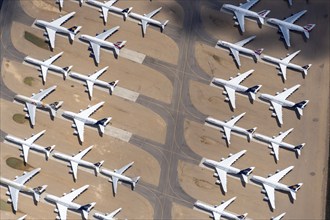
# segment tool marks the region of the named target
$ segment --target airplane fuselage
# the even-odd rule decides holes
[[[251,179],[263,184],[267,185],[275,189],[288,192],[290,191],[290,189],[287,185],[277,182],[271,181],[268,179],[263,177],[257,176],[253,176]]]
[[[59,197],[52,195],[49,194],[45,196],[45,198],[55,203],[61,204],[62,205],[68,208],[68,209],[75,210],[79,210],[82,206],[76,203],[72,202],[67,202],[62,199]]]
[[[248,88],[244,86],[235,84],[231,84],[229,81],[218,78],[216,78],[213,80],[213,84],[217,86],[226,86],[233,89],[238,92],[244,93],[244,92],[249,89]]]
[[[49,108],[49,105],[40,101],[33,99],[32,98],[21,95],[17,95],[16,94],[15,99],[17,99],[24,102],[34,105],[39,108]]]
[[[34,190],[33,189],[22,184],[17,183],[11,180],[1,177],[0,178],[0,182],[7,185],[12,187],[20,191],[28,192],[30,193],[34,193]]]
[[[79,37],[90,42],[100,45],[102,47],[110,48],[112,49],[116,46],[112,43],[101,39],[98,39],[98,38],[87,35],[82,35]]]
[[[218,212],[216,208],[210,205],[197,201],[194,205],[202,209],[213,213],[214,212],[220,214],[222,218],[223,217],[228,218],[228,219],[239,220],[239,218],[235,215],[225,211],[219,212]]]
[[[306,30],[303,27],[292,23],[286,22],[285,21],[274,18],[271,18],[266,21],[272,24],[285,27],[289,29],[290,30],[292,30],[300,32],[304,32]]]
[[[218,41],[218,43],[217,44],[222,46],[224,47],[231,48],[238,51],[243,53],[253,55],[251,56],[256,56],[255,52],[253,50],[243,47],[239,46],[235,44],[230,43],[225,41]]]
[[[220,169],[230,174],[237,174],[241,171],[240,170],[234,167],[230,166],[223,166],[220,161],[220,163],[216,161],[208,159],[205,159],[204,163],[210,165],[208,166],[212,166],[212,167]]]
[[[247,9],[241,8],[241,7],[229,4],[224,4],[222,7],[227,10],[229,11],[233,11],[233,12],[235,11],[239,13],[243,14],[250,17],[259,18],[259,14],[253,11]]]
[[[48,69],[54,70],[58,72],[64,73],[65,72],[61,67],[51,64],[49,64],[49,65],[44,62],[40,60],[35,59],[30,57],[27,57],[23,59],[26,61],[37,65],[46,67]]]
[[[117,7],[112,5],[110,6],[98,1],[90,0],[87,1],[89,2],[86,2],[91,4],[102,8],[102,7],[106,8],[110,11],[112,11],[118,13],[122,13],[122,11],[123,9]]]
[[[300,66],[289,62],[289,63],[283,61],[283,60],[273,57],[265,55],[264,54],[263,59],[264,59],[268,61],[269,61],[280,64],[284,65],[290,68],[295,69],[299,71],[304,72],[305,70]]]
[[[121,174],[115,172],[110,170],[104,169],[103,170],[102,168],[101,173],[103,173],[107,175],[112,177],[112,176],[116,177],[121,180],[128,182],[132,182],[130,183],[134,182],[131,178]]]
[[[260,134],[255,133],[254,136],[254,138],[258,139],[265,142],[272,143],[279,145],[281,147],[282,147],[292,150],[296,147],[295,146],[291,144],[285,143],[287,142],[278,141],[270,137]]]
[[[87,76],[73,72],[71,72],[70,75],[71,76],[78,79],[89,81],[97,85],[99,85],[103,87],[110,88],[109,82],[108,84],[107,82],[97,79],[94,80]]]
[[[225,122],[209,117],[206,120],[206,122],[217,127],[221,129],[221,128],[226,127],[232,130],[232,131],[236,131],[236,132],[244,134],[249,136],[249,132],[247,130],[240,127],[233,125],[235,126],[231,126],[229,125]]]
[[[59,153],[54,153],[53,155],[56,157],[61,158],[61,159],[77,163],[77,164],[92,168],[95,168],[95,165],[92,163],[81,159],[79,160],[71,156],[65,154]]]
[[[287,100],[279,99],[274,96],[267,94],[260,94],[260,98],[270,101],[280,104],[282,107],[286,107],[289,108],[294,106],[295,104],[296,103]]]
[[[22,146],[23,145],[28,146],[29,149],[32,149],[40,152],[47,153],[47,150],[43,147],[39,145],[35,144],[30,144],[28,143],[24,140],[14,136],[8,135],[4,138],[7,140],[13,142]]]
[[[78,120],[84,123],[85,124],[89,125],[93,125],[97,123],[97,120],[96,120],[92,118],[86,117],[88,118],[83,117],[82,118],[79,114],[68,111],[64,111],[62,115],[70,118]]]

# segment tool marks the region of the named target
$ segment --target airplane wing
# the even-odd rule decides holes
[[[212,213],[213,215],[214,220],[220,220],[221,216],[219,213],[215,212]]]
[[[119,29],[119,26],[115,26],[117,27],[114,27],[104,32],[97,35],[96,38],[103,40],[105,40],[107,38]]]
[[[290,62],[294,57],[300,53],[300,50],[299,50],[295,52],[282,59],[282,61],[288,64],[289,62],[290,64]]]
[[[235,103],[235,96],[236,98],[235,94],[235,90],[227,86],[224,86],[225,89],[227,93],[230,103],[233,108],[236,108]]]
[[[252,36],[248,38],[247,38],[236,43],[235,44],[242,47],[243,46],[254,39],[256,36]]]
[[[36,109],[36,105],[33,105],[29,103],[25,103],[27,108],[29,117],[31,121],[31,124],[34,125],[35,125],[35,117]]]
[[[271,142],[272,149],[274,153],[274,155],[277,161],[278,159],[279,161],[279,145],[275,143]]]
[[[234,57],[234,58],[239,66],[241,66],[239,55],[239,51],[236,50],[232,48],[229,48],[231,52],[231,53]]]
[[[293,128],[292,128],[288,130],[287,131],[282,133],[273,139],[280,142],[282,142],[283,139],[289,134],[293,131]]]
[[[269,181],[278,182],[287,174],[295,167],[293,166],[291,166],[283,170],[278,172],[271,176],[267,178]]]
[[[109,11],[108,7],[101,7],[102,12],[103,16],[104,22],[107,22],[108,12]]]
[[[249,0],[251,1],[248,0],[247,2],[241,5],[240,4],[240,8],[243,8],[248,10],[249,9],[259,1],[260,0]]]
[[[85,185],[81,187],[80,188],[73,191],[61,197],[61,199],[62,201],[71,202],[87,189],[89,186],[90,185]]]
[[[116,177],[112,177],[113,189],[115,195],[117,193],[117,189],[118,181],[119,179]]]
[[[111,219],[115,217],[114,216],[118,214],[121,210],[123,208],[118,208],[118,209],[106,215],[107,219]]]
[[[227,158],[220,162],[221,165],[229,167],[230,166],[235,162],[242,156],[246,153],[246,150],[243,150]]]
[[[162,7],[159,8],[147,14],[144,14],[145,17],[151,18],[152,17],[159,12],[162,8]]]
[[[284,79],[285,81],[286,79],[286,74],[287,66],[280,63],[279,66]]]
[[[13,187],[9,186],[8,187],[10,194],[12,202],[13,208],[16,212],[18,206],[18,202],[19,190]]]
[[[72,12],[70,13],[65,15],[51,22],[50,23],[57,26],[60,26],[72,17],[77,12]]]
[[[263,186],[266,192],[270,204],[273,209],[275,208],[275,189],[272,187],[264,184]]]
[[[72,173],[74,177],[74,180],[78,179],[77,178],[78,163],[74,161],[70,160],[71,170],[72,168]]]
[[[25,140],[26,143],[31,144],[32,144],[44,134],[46,130],[44,130],[42,131],[37,134],[36,134],[29,138]]]
[[[79,138],[82,143],[84,140],[84,124],[85,126],[84,122],[80,121],[81,120],[74,119],[74,123],[75,123]]]
[[[278,119],[280,124],[283,124],[282,109],[282,105],[279,104],[275,102],[271,101],[271,103],[274,109],[276,116]]]
[[[51,47],[52,48],[56,47],[55,46],[55,37],[56,31],[50,28],[46,27],[46,29],[48,37]]]
[[[106,102],[103,102],[105,101],[101,102],[84,110],[77,114],[80,116],[83,117],[88,117],[92,114]]]
[[[233,126],[245,115],[245,112],[235,117],[227,122],[228,125]]]
[[[111,0],[104,3],[104,4],[109,7],[111,6],[119,0]]]
[[[55,61],[60,57],[62,56],[63,52],[58,53],[60,54],[55,55],[48,59],[43,62],[48,65],[49,65],[53,63]]]
[[[81,160],[93,147],[93,145],[89,147],[80,152],[73,157],[74,158],[77,160]]]
[[[115,172],[121,174],[125,172],[128,168],[132,166],[134,162],[132,162],[123,167],[119,169],[116,169]]]
[[[237,197],[233,197],[232,199],[226,201],[220,205],[216,207],[215,207],[218,213],[222,213],[236,198]]]
[[[252,74],[253,71],[254,73],[254,70],[252,69],[248,71],[242,74],[241,74],[230,80],[228,80],[232,83],[237,85],[244,81],[246,78]]]
[[[94,96],[93,95],[93,90],[94,82],[92,82],[88,80],[86,82],[87,87],[90,97]]]
[[[100,55],[100,45],[92,42],[90,42],[90,44],[92,48],[93,52],[96,62],[97,63],[101,62],[100,61],[100,57],[99,59]]]
[[[222,128],[224,129],[224,133],[226,137],[228,143],[230,143],[231,133],[231,129],[227,127]]]
[[[240,28],[242,31],[243,33],[245,30],[245,14],[244,14],[241,12],[234,11],[234,13],[239,24]]]
[[[56,204],[60,218],[61,219],[67,219],[67,209],[69,209],[65,206],[59,203],[56,203]]]
[[[40,101],[46,97],[48,95],[54,90],[55,90],[57,86],[55,86],[57,85],[53,86],[47,89],[43,90],[40,92],[32,96],[31,98],[36,100]]]
[[[47,77],[48,69],[48,67],[42,65],[41,68],[42,78],[43,82],[45,82]]]
[[[307,10],[303,10],[303,11],[297,13],[289,17],[284,20],[286,22],[293,23],[297,20],[303,15],[307,12]]]
[[[108,68],[108,66],[100,70],[89,76],[90,79],[95,80],[101,76]]]
[[[284,100],[288,98],[291,94],[297,90],[300,86],[299,84],[296,85],[290,88],[285,90],[285,91],[282,92],[277,95],[275,96],[280,99],[284,99]]]
[[[288,28],[284,26],[280,25],[279,24],[279,28],[283,36],[286,43],[286,45],[290,46],[290,32]]]
[[[148,22],[144,20],[142,20],[141,23],[143,31],[144,36],[146,34],[146,30],[147,28]]]
[[[218,175],[220,181],[220,185],[221,184],[224,191],[227,192],[227,172],[216,167],[216,171]]]
[[[24,161],[25,162],[27,162],[28,158],[28,155],[30,147],[24,144],[22,146],[22,150]]]

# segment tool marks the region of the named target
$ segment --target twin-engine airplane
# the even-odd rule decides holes
[[[103,214],[99,213],[95,213],[94,216],[96,218],[102,220],[115,220],[115,218],[114,217],[120,212],[122,208],[118,208],[118,209],[110,213]]]
[[[242,74],[238,73],[238,74],[235,78],[231,77],[229,81],[222,79],[218,78],[214,78],[212,81],[213,85],[220,86],[224,87],[225,91],[223,91],[223,94],[225,94],[228,96],[225,100],[230,102],[230,104],[234,110],[236,108],[235,101],[235,93],[238,92],[245,94],[248,94],[251,100],[255,100],[256,93],[260,90],[261,86],[262,85],[258,85],[248,88],[244,86],[240,85],[240,83],[244,81],[247,77],[251,75],[254,70],[252,69]]]
[[[234,19],[237,19],[237,22],[235,22],[235,25],[239,25],[242,32],[245,32],[245,16],[256,18],[260,24],[264,24],[265,17],[270,13],[270,10],[265,10],[258,12],[259,13],[250,10],[248,10],[260,0],[247,0],[247,2],[243,4],[242,2],[240,5],[241,6],[237,6],[229,4],[224,4],[221,8],[234,13]]]
[[[64,4],[64,0],[56,0],[56,3],[59,4],[60,10],[62,10]],[[82,6],[84,0],[77,0],[79,1],[79,5]]]
[[[42,20],[36,20],[35,24],[46,29],[46,31],[44,34],[44,35],[48,35],[48,39],[50,43],[51,48],[54,49],[55,45],[55,35],[56,33],[60,33],[64,34],[69,35],[71,42],[73,41],[75,36],[79,31],[81,28],[81,26],[75,26],[69,29],[61,26],[64,23],[68,20],[73,17],[76,12],[72,12],[70,13],[65,15],[57,19],[50,22],[49,22]]]
[[[63,103],[63,101],[56,102],[49,104],[43,103],[41,100],[45,98],[48,95],[55,90],[57,86],[53,86],[49,88],[44,90],[41,89],[39,93],[35,94],[33,93],[31,97],[27,97],[22,95],[16,95],[14,99],[24,102],[26,106],[23,110],[28,112],[26,115],[30,120],[32,126],[36,125],[35,124],[35,119],[36,109],[38,108],[47,109],[49,110],[52,117],[55,117],[57,109],[60,108]]]
[[[46,83],[47,73],[48,75],[48,70],[51,70],[62,73],[65,80],[72,67],[74,66],[70,66],[62,68],[58,66],[51,64],[54,62],[60,57],[62,56],[63,52],[60,52],[59,54],[52,56],[50,56],[50,58],[46,60],[39,60],[28,56],[24,58],[25,61],[36,65],[40,66],[39,72],[40,70],[41,72],[41,76],[44,84]]]
[[[93,94],[93,90],[94,84],[104,87],[109,89],[109,92],[111,96],[113,92],[119,81],[120,80],[117,80],[110,82],[109,83],[98,79],[108,68],[108,66],[96,72],[95,73],[87,76],[75,72],[71,72],[70,75],[70,77],[86,81],[87,92],[88,92],[90,99],[92,98]]]
[[[16,212],[18,208],[18,200],[19,192],[21,191],[25,192],[32,193],[36,202],[39,202],[40,198],[40,196],[45,190],[47,186],[47,185],[40,186],[35,188],[31,188],[24,185],[27,182],[42,169],[40,167],[29,172],[24,172],[23,176],[17,176],[16,175],[15,180],[11,180],[1,177],[0,178],[0,182],[7,185],[9,191],[6,192],[7,196],[8,194],[12,198],[7,200],[12,203],[13,209]]]

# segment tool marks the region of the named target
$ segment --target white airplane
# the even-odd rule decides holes
[[[74,66],[70,66],[62,68],[58,66],[51,64],[55,61],[60,57],[62,56],[63,52],[62,52],[58,54],[53,56],[50,56],[50,58],[42,61],[28,56],[24,58],[25,61],[36,65],[40,66],[39,72],[40,70],[41,72],[41,76],[44,84],[45,84],[48,71],[48,69],[58,72],[62,73],[65,80],[72,67]]]
[[[221,217],[223,217],[227,219],[240,220],[244,220],[246,217],[248,213],[246,213],[242,215],[237,216],[229,212],[225,211],[225,210],[236,198],[237,197],[233,197],[233,198],[224,202],[220,205],[216,206],[212,206],[208,204],[198,201],[195,202],[194,206],[209,212],[212,213],[214,220],[220,220]]]
[[[72,127],[77,129],[74,132],[74,134],[78,135],[80,141],[84,143],[84,126],[85,124],[98,126],[99,129],[102,134],[104,133],[105,127],[110,121],[112,117],[105,118],[100,120],[96,120],[92,118],[88,117],[92,114],[104,104],[106,102],[101,102],[84,110],[80,110],[80,112],[79,113],[75,113],[68,111],[64,111],[62,115],[74,120],[74,124],[72,124]]]
[[[118,209],[110,213],[107,213],[104,215],[100,213],[95,213],[94,216],[95,217],[98,219],[105,220],[113,220],[117,218],[114,218],[116,214],[117,215],[120,212],[122,208],[118,208]]]
[[[265,55],[262,58],[262,59],[270,62],[275,63],[279,65],[280,70],[279,74],[283,76],[284,82],[286,79],[286,73],[287,67],[303,72],[305,78],[305,76],[307,76],[308,71],[312,65],[313,64],[304,65],[306,66],[300,66],[289,62],[301,51],[299,50],[292,54],[288,54],[287,57],[278,59],[278,58],[273,57]]]
[[[59,4],[60,8],[60,10],[62,10],[64,2],[64,0],[56,0],[56,3]],[[79,5],[82,6],[83,2],[83,0],[79,0]]]
[[[113,191],[115,195],[117,192],[117,187],[119,179],[121,181],[122,181],[131,183],[133,188],[134,189],[136,185],[140,178],[140,176],[131,178],[124,175],[123,174],[128,168],[132,166],[134,162],[132,162],[119,169],[116,169],[113,171],[105,169],[103,169],[102,168],[101,173],[108,176],[111,176],[111,178],[109,178],[109,181],[113,183]]]
[[[35,188],[31,188],[24,185],[27,182],[42,169],[40,167],[29,172],[24,172],[23,176],[17,176],[16,175],[15,180],[11,180],[1,177],[0,178],[0,182],[8,186],[8,190],[10,190],[6,192],[6,195],[10,195],[11,199],[8,199],[8,202],[11,202],[14,210],[16,213],[18,206],[18,200],[19,192],[21,191],[25,192],[32,193],[36,202],[39,202],[41,193],[42,193],[46,190],[47,185],[40,186]]]
[[[45,153],[46,159],[47,161],[48,159],[50,154],[53,150],[55,147],[55,145],[54,145],[47,147],[43,147],[33,143],[38,139],[44,134],[46,130],[43,130],[37,134],[33,135],[29,138],[22,139],[14,136],[10,135],[5,136],[5,139],[8,141],[12,142],[21,146],[21,149],[20,149],[22,152],[24,163],[27,163],[28,161],[28,154],[30,149],[40,152],[41,152]]]
[[[18,220],[23,220],[27,217],[27,213],[26,215],[24,215],[17,219]]]
[[[232,54],[238,66],[241,66],[239,55],[240,52],[253,56],[254,60],[257,61],[257,60],[261,54],[264,49],[263,48],[255,50],[253,50],[243,47],[246,44],[255,38],[257,36],[252,36],[248,38],[247,38],[236,43],[231,43],[224,41],[219,40],[217,43],[217,46],[222,46],[230,49],[231,56]]]
[[[298,31],[299,32],[303,32],[306,38],[308,39],[309,37],[309,33],[315,26],[315,24],[308,24],[302,27],[298,25],[292,24],[308,11],[307,10],[303,10],[303,11],[297,13],[283,20],[272,18],[267,19],[267,22],[271,24],[276,25],[279,27],[279,31],[281,32],[284,38],[286,44],[289,48],[291,46],[290,41],[290,30]]]
[[[296,152],[297,157],[300,156],[302,148],[304,147],[305,143],[295,146],[294,145],[283,142],[283,140],[286,136],[292,132],[293,128],[290,129],[284,132],[280,132],[280,133],[278,136],[268,137],[264,135],[255,133],[253,137],[262,141],[269,143],[269,148],[273,149],[272,150],[272,155],[273,153],[277,162],[279,159],[279,147],[285,148]]]
[[[100,50],[101,46],[103,47],[112,49],[114,52],[114,54],[117,58],[119,55],[119,50],[123,48],[127,41],[121,41],[114,43],[109,42],[105,40],[111,35],[119,29],[119,26],[115,27],[96,35],[95,37],[88,35],[81,35],[80,38],[81,39],[89,42],[92,53],[91,53],[94,57],[97,64],[99,64],[100,60]]]
[[[223,138],[226,139],[227,143],[230,144],[231,131],[235,131],[238,133],[245,134],[248,138],[249,142],[252,138],[252,136],[255,131],[257,128],[248,129],[248,130],[242,128],[234,125],[245,115],[245,112],[235,117],[232,117],[232,119],[228,121],[222,121],[215,119],[211,117],[207,117],[205,121],[209,124],[217,127],[221,129],[222,127],[224,134]]]
[[[226,191],[227,193],[227,174],[241,175],[242,179],[245,183],[248,183],[248,177],[252,172],[255,167],[251,167],[241,170],[231,166],[234,162],[235,162],[242,156],[246,153],[246,150],[243,150],[233,155],[231,153],[228,158],[222,158],[220,162],[214,161],[215,160],[205,159],[206,160],[202,163],[215,169],[217,173],[214,173],[214,176],[219,178],[219,180],[216,180],[216,183],[221,185],[225,193]]]
[[[283,213],[275,217],[272,217],[271,220],[281,220],[284,216],[286,213]]]
[[[103,18],[104,24],[108,23],[107,22],[108,13],[109,11],[114,12],[118,14],[122,14],[125,21],[127,19],[128,15],[131,11],[134,8],[132,7],[124,9],[119,8],[115,6],[112,6],[119,0],[113,0],[101,2],[94,0],[86,0],[86,3],[93,5],[102,9],[100,11],[102,14],[99,16]]]
[[[159,20],[152,19],[153,16],[159,12],[162,8],[162,7],[159,8],[147,14],[140,15],[132,12],[132,13],[129,14],[129,16],[138,20],[140,20],[140,23],[139,23],[142,27],[143,38],[145,36],[147,27],[150,24],[158,26],[162,29],[161,30],[162,33],[169,20],[167,20],[163,22],[157,21]]]
[[[65,160],[70,162],[71,171],[69,171],[73,174],[74,180],[75,182],[77,179],[77,175],[78,165],[82,165],[82,166],[91,168],[95,170],[95,175],[100,172],[100,167],[103,165],[104,161],[104,160],[101,161],[96,163],[92,163],[81,159],[93,148],[93,145],[87,148],[75,155],[72,155],[72,156],[60,153],[54,153],[53,156],[60,159]]]
[[[97,203],[93,202],[85,205],[81,205],[73,202],[72,201],[76,198],[82,193],[89,187],[89,185],[85,185],[76,190],[72,189],[70,193],[66,194],[65,192],[62,197],[58,197],[50,194],[46,195],[45,199],[52,202],[56,203],[57,209],[54,211],[59,213],[59,216],[56,216],[56,220],[57,219],[65,220],[67,217],[67,209],[69,209],[77,211],[81,211],[83,216],[86,220],[88,219],[88,215],[91,210],[95,205]]]
[[[300,183],[290,186],[288,186],[279,182],[282,178],[294,168],[294,166],[291,166],[281,171],[279,171],[273,175],[269,176],[268,178],[264,178],[259,176],[252,176],[251,180],[262,184],[264,188],[264,190],[262,190],[262,193],[266,193],[267,196],[263,199],[270,201],[269,202],[273,210],[275,209],[275,189],[282,191],[289,192],[291,196],[295,201],[296,197],[296,192],[300,189],[303,184],[304,183]]]
[[[57,19],[50,22],[45,21],[41,20],[36,20],[35,24],[38,26],[40,26],[46,29],[46,31],[44,34],[44,35],[48,35],[48,39],[50,43],[51,48],[54,49],[55,45],[55,35],[56,33],[60,33],[69,35],[70,40],[73,41],[75,36],[79,31],[81,28],[81,26],[75,26],[69,29],[61,26],[64,23],[68,20],[73,17],[76,12],[72,12],[70,13],[65,15]]]
[[[288,0],[289,5],[292,6],[293,3],[292,0]]]
[[[299,114],[301,117],[303,114],[303,110],[306,106],[308,104],[309,100],[305,100],[298,103],[294,103],[286,100],[291,94],[297,90],[300,86],[299,84],[296,85],[288,89],[285,88],[283,92],[279,93],[278,91],[275,96],[274,96],[267,94],[260,94],[259,98],[270,102],[272,106],[270,106],[270,110],[276,111],[272,113],[272,116],[276,116],[280,124],[283,124],[282,109],[282,107],[286,107],[288,108],[295,109]]]
[[[52,117],[55,117],[57,109],[60,108],[64,101],[54,102],[50,104],[44,103],[41,100],[45,98],[48,95],[55,90],[57,86],[53,86],[49,88],[44,90],[40,89],[40,92],[36,94],[33,93],[31,97],[29,97],[21,95],[17,95],[16,94],[15,99],[20,101],[25,102],[26,108],[25,106],[24,111],[27,111],[27,114],[25,116],[29,118],[32,125],[33,127],[35,124],[35,119],[36,109],[39,108],[47,109],[49,110]]]
[[[227,95],[226,99],[225,100],[230,102],[231,105],[234,110],[236,108],[235,101],[235,93],[238,92],[248,94],[251,100],[255,100],[256,93],[260,90],[261,86],[262,85],[258,85],[248,88],[244,86],[240,85],[240,83],[244,81],[247,77],[251,75],[254,70],[252,69],[242,74],[238,73],[238,74],[235,78],[231,77],[229,81],[222,79],[218,78],[214,78],[212,81],[213,84],[219,87],[224,87],[225,91],[223,91],[223,94]]]
[[[117,80],[110,82],[109,83],[98,79],[108,68],[108,66],[96,72],[95,73],[87,76],[75,72],[71,72],[70,75],[70,77],[86,81],[86,85],[88,93],[89,93],[89,97],[92,98],[93,94],[93,88],[94,84],[99,85],[103,87],[109,88],[109,92],[111,96],[113,92],[119,81],[120,80]]]
[[[264,24],[265,17],[270,13],[270,10],[265,10],[258,12],[259,13],[250,10],[248,10],[260,0],[247,0],[247,2],[243,4],[242,2],[240,5],[241,6],[237,6],[229,4],[223,4],[221,11],[223,9],[234,13],[234,19],[237,19],[237,22],[235,22],[235,25],[239,25],[242,32],[245,32],[245,24],[244,26],[245,20],[245,16],[256,18],[260,24]]]

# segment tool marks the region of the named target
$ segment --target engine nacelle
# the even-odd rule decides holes
[[[262,188],[261,193],[265,194],[267,192],[263,189]]]
[[[78,133],[75,129],[73,132],[74,135],[78,135]]]
[[[17,177],[19,176],[15,176],[15,179],[19,178]]]
[[[278,170],[277,169],[275,173],[281,172],[280,171],[279,169]]]
[[[223,95],[227,95],[227,92],[225,91],[222,92]]]
[[[7,203],[12,203],[12,201],[9,197],[7,200]]]
[[[23,111],[27,112],[29,110],[25,107],[24,106]]]
[[[284,88],[283,91],[286,91],[287,89],[288,88]]]
[[[216,180],[215,183],[219,185],[220,184],[222,183],[218,180]]]
[[[218,174],[216,173],[213,174],[214,177],[218,177]]]
[[[60,217],[57,215],[55,219],[58,220],[60,220]]]
[[[268,174],[268,177],[271,177],[272,175],[273,174]]]
[[[40,89],[39,92],[42,92],[43,90],[44,89]]]
[[[84,109],[80,109],[79,112],[82,112],[83,110]]]
[[[63,196],[67,195],[65,194],[67,193],[63,193]]]
[[[56,213],[58,213],[58,209],[55,208],[54,211]]]
[[[71,191],[72,192],[76,189],[72,188]]]
[[[225,101],[228,102],[229,100],[228,96],[227,98],[226,96]]]
[[[25,171],[23,172],[24,176],[27,172]]]
[[[25,118],[29,118],[30,117],[29,114],[25,114]]]
[[[86,88],[85,91],[86,92],[90,91]]]
[[[269,201],[269,198],[265,196],[263,199],[265,201]]]
[[[223,134],[222,139],[227,139],[226,135],[224,135]]]
[[[104,17],[103,14],[99,14],[101,15],[98,17],[103,18]]]
[[[273,112],[271,115],[272,117],[276,117],[277,116],[276,113]]]
[[[277,95],[281,93],[277,92],[275,94]]]
[[[43,31],[43,36],[46,36],[47,38],[48,35],[46,31],[44,33]]]
[[[221,158],[221,161],[225,160],[225,158]]]
[[[6,195],[9,196],[10,194],[10,192],[8,191],[6,191]]]
[[[227,156],[230,157],[234,154],[231,153]]]
[[[280,71],[278,71],[278,75],[282,75],[283,73]]]
[[[234,25],[238,26],[240,24],[238,22],[234,22]]]
[[[275,155],[274,151],[271,151],[270,153],[271,155]]]
[[[74,124],[71,125],[72,128],[76,128],[76,125]]]
[[[270,105],[269,110],[274,110],[274,108],[275,107],[271,106]]]

